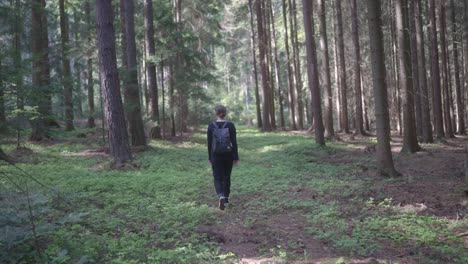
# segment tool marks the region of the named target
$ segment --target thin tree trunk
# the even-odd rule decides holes
[[[324,89],[324,110],[325,138],[330,139],[334,137],[333,118],[332,89],[331,88],[330,65],[328,51],[329,53],[327,34],[326,15],[325,0],[317,0],[319,21],[320,21],[320,53],[322,64],[322,68],[320,72],[322,73],[322,78]]]
[[[145,0],[144,3],[145,8],[144,12],[145,18],[144,25],[145,23],[145,53],[147,58],[146,65],[146,69],[147,83],[150,96],[150,105],[152,121],[156,123],[156,125],[152,127],[150,135],[151,139],[157,139],[161,138],[160,128],[160,124],[158,98],[158,92],[156,72],[156,64],[154,63],[155,49],[154,31],[153,12],[153,0]]]
[[[16,107],[21,110],[25,109],[24,108],[23,73],[22,57],[21,48],[21,38],[23,31],[23,22],[22,15],[21,0],[15,0],[15,19],[13,29],[13,37],[12,41],[13,41],[12,45],[14,49],[13,56],[13,62],[15,70],[15,81]]]
[[[97,39],[99,52],[101,79],[101,87],[103,88],[104,110],[108,128],[109,148],[110,154],[118,166],[132,159],[128,137],[120,89],[119,79],[116,61],[115,36],[113,24],[112,0],[101,0],[95,2],[96,14]]]
[[[271,90],[269,86],[268,77],[268,71],[267,56],[266,52],[267,48],[267,44],[265,38],[263,18],[263,12],[262,7],[260,1],[256,1],[255,6],[257,18],[257,22],[259,45],[260,61],[261,73],[262,77],[263,99],[263,118],[262,122],[263,128],[262,126],[263,131],[268,132],[272,130],[270,120],[270,109],[269,105],[270,101],[269,96],[269,90]]]
[[[319,82],[318,69],[318,65],[316,51],[316,47],[314,37],[314,26],[312,4],[311,0],[302,0],[303,6],[303,15],[304,27],[306,38],[306,45],[308,68],[308,78],[309,88],[311,96],[311,107],[313,115],[313,122],[315,130],[315,137],[316,143],[323,146],[325,145],[324,130],[322,118],[322,114],[320,93]]]
[[[341,111],[340,121],[341,125],[340,126],[344,133],[348,134],[350,131],[348,118],[347,99],[347,92],[348,88],[347,86],[346,67],[344,50],[343,27],[342,15],[341,6],[341,0],[336,0],[336,9],[338,41],[338,49],[339,65],[340,81],[341,87],[340,91],[341,97]]]
[[[0,104],[0,131],[5,130],[6,120],[5,101],[4,98],[5,95],[4,90],[4,80],[3,67],[2,62],[0,57],[0,60]]]
[[[133,0],[124,0],[124,5],[122,6],[124,10],[125,20],[124,26],[125,30],[126,43],[127,67],[128,79],[124,94],[128,120],[132,146],[145,146],[146,142],[142,117],[138,80],[136,53],[135,31],[134,18],[134,9]]]
[[[442,81],[442,87],[443,113],[445,128],[446,136],[450,137],[454,137],[452,126],[451,117],[450,105],[449,84],[448,65],[446,45],[446,33],[445,8],[445,4],[442,0],[440,3],[440,13],[439,20],[440,40],[441,49]]]
[[[460,74],[459,54],[458,47],[458,43],[460,42],[460,38],[458,37],[456,15],[455,9],[454,0],[451,0],[450,5],[451,3],[452,14],[451,12],[452,17],[453,47],[454,68],[455,80],[456,97],[457,107],[457,125],[458,127],[457,132],[462,135],[466,134],[465,133],[465,123],[464,116],[463,99],[463,95],[461,87]]]
[[[175,100],[174,96],[175,84],[174,68],[173,61],[169,67],[169,76],[170,74],[169,81],[169,102],[171,129],[171,136],[174,137],[176,136],[175,117]]]
[[[88,108],[88,128],[95,128],[95,116],[94,118],[95,112],[94,91],[93,68],[92,53],[90,49],[87,53],[87,86]],[[91,21],[90,0],[86,0],[85,5],[85,11],[87,31],[87,45],[90,46],[92,45],[92,38]]]
[[[295,85],[296,91],[295,89],[296,113],[296,119],[297,117],[296,124],[298,130],[304,130],[303,121],[304,117],[303,110],[302,86],[302,82],[300,65],[298,63],[299,60],[298,55],[298,47],[296,41],[297,40],[296,35],[297,35],[296,28],[296,24],[293,22],[295,15],[294,7],[291,0],[288,0],[289,12],[289,22],[291,30],[291,34],[290,39],[291,37],[292,53],[292,62],[294,66],[294,71]]]
[[[284,31],[284,36],[286,55],[287,64],[288,84],[288,94],[289,108],[290,128],[293,130],[297,130],[295,118],[296,118],[295,111],[295,104],[294,99],[295,95],[294,90],[293,69],[291,65],[291,59],[289,45],[288,27],[287,18],[286,4],[286,0],[282,0],[282,11]]]
[[[418,61],[418,52],[422,52],[418,50],[416,35],[416,27],[414,15],[415,13],[415,5],[416,5],[415,1],[409,1],[409,7],[407,16],[409,21],[410,33],[411,62],[413,76],[412,74],[411,78],[413,83],[414,95],[415,110],[416,131],[418,138],[422,138],[422,116],[421,95],[419,81],[420,83],[418,71],[420,67]]]
[[[415,10],[414,17],[415,15],[415,22],[416,40],[418,48],[418,69],[419,89],[421,101],[421,116],[422,138],[422,142],[429,143],[433,143],[432,126],[431,124],[430,109],[428,87],[426,67],[425,50],[423,30],[422,11],[421,0],[415,0],[414,6]]]
[[[399,73],[400,77],[400,85],[402,89],[403,117],[403,141],[402,152],[408,152],[413,153],[420,150],[417,140],[414,112],[414,107],[413,90],[411,78],[412,74],[411,61],[410,38],[408,29],[409,25],[408,20],[408,6],[406,0],[396,0],[395,3],[396,26],[398,46],[400,50],[399,55],[399,59],[400,69]]]
[[[278,86],[278,99],[280,115],[280,126],[282,130],[285,130],[284,109],[283,108],[283,98],[281,74],[280,64],[278,56],[278,47],[276,35],[275,22],[275,16],[274,9],[271,4],[271,0],[269,0],[270,14],[271,18],[272,32],[273,42],[274,52],[275,66],[275,70],[276,82]]]
[[[333,51],[334,59],[334,72],[335,86],[334,90],[336,98],[336,116],[338,120],[337,125],[337,127],[338,131],[342,131],[343,129],[341,125],[341,114],[342,116],[341,109],[341,87],[339,73],[339,67],[338,46],[338,38],[336,21],[335,20],[336,16],[332,14],[333,27],[333,31],[334,35],[333,39],[334,53]],[[336,10],[334,4],[332,10]],[[336,1],[331,2],[335,4]]]
[[[442,139],[445,135],[444,133],[442,111],[441,87],[440,80],[439,56],[438,53],[437,28],[436,23],[435,0],[429,0],[430,6],[429,15],[430,19],[431,41],[430,40],[431,48],[431,60],[432,74],[433,96],[433,108],[435,123],[435,133],[438,140]]]
[[[378,170],[380,174],[390,177],[394,177],[399,175],[397,171],[395,170],[391,151],[389,117],[387,97],[385,58],[383,43],[383,34],[382,29],[380,0],[367,0],[369,35],[370,41],[373,84],[375,103],[375,111],[377,134],[377,152]]]
[[[355,74],[354,72],[355,90],[355,134],[362,135],[367,135],[364,129],[364,125],[363,110],[362,101],[361,78],[361,59],[359,39],[358,23],[357,8],[357,4],[356,0],[352,0],[352,28],[355,60],[354,65]]]
[[[252,0],[249,0],[250,25],[251,41],[252,59],[254,71],[255,89],[256,108],[257,120],[257,125],[258,129],[263,127],[262,122],[261,106],[259,92],[258,79],[257,62],[256,53],[255,34],[253,12]]]
[[[62,82],[63,86],[63,92],[65,112],[65,119],[66,123],[65,127],[65,131],[69,131],[74,130],[74,126],[73,122],[74,118],[73,105],[73,82],[72,78],[71,73],[70,61],[68,57],[69,47],[69,29],[68,17],[65,12],[64,0],[59,0],[60,18],[61,45],[61,49],[63,73],[63,78]]]
[[[269,94],[268,99],[269,97],[270,117],[270,122],[272,130],[276,130],[277,128],[276,124],[275,97],[275,81],[273,77],[273,69],[274,65],[273,60],[273,53],[271,32],[271,28],[270,13],[269,9],[271,8],[270,4],[270,0],[266,0],[268,1],[263,1],[263,8],[262,6],[265,29],[264,31],[265,39],[267,43],[266,48],[267,66],[269,86]]]

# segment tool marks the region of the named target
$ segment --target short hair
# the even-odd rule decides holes
[[[221,105],[217,105],[215,108],[216,115],[222,118],[224,118],[226,116],[227,112],[227,110],[225,106]]]

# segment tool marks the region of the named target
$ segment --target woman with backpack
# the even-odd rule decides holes
[[[224,210],[226,205],[229,204],[229,200],[232,166],[238,164],[239,160],[236,135],[236,129],[233,123],[226,120],[225,119],[227,112],[226,106],[218,105],[215,109],[217,120],[213,122],[209,125],[207,130],[208,148],[209,161],[212,167],[215,188],[219,201],[219,209]]]

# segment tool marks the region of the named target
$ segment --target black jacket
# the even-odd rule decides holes
[[[228,121],[217,121],[215,122],[218,128],[220,128],[227,122],[226,126],[224,127],[229,128],[229,132],[233,149],[234,150],[230,153],[217,155],[214,157],[211,149],[212,147],[213,134],[214,124],[210,123],[207,130],[208,148],[208,152],[209,160],[211,160],[215,158],[218,159],[228,159],[239,160],[238,149],[237,144],[236,133],[236,129],[233,123]]]

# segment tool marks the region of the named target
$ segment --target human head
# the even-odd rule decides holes
[[[215,111],[217,116],[220,118],[224,119],[227,113],[227,111],[226,107],[222,105],[219,105],[215,107]]]

